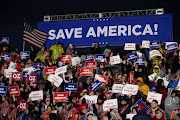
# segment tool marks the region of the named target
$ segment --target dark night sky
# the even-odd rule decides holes
[[[10,36],[12,44],[16,43],[18,39],[18,41],[22,42],[23,22],[24,19],[26,19],[35,25],[38,21],[43,21],[43,16],[46,15],[53,15],[74,14],[87,13],[108,12],[118,11],[131,10],[140,10],[149,9],[164,8],[164,10],[166,14],[171,13],[173,14],[173,28],[174,40],[179,41],[180,41],[180,36],[178,28],[180,27],[180,15],[179,17],[180,8],[178,2],[178,0],[107,0],[109,1],[103,0],[50,0],[4,0],[4,1],[0,3],[1,4],[0,11],[0,37],[5,36]]]

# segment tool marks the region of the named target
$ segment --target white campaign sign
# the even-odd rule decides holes
[[[108,111],[110,109],[118,109],[118,106],[117,99],[112,99],[104,101],[103,106],[103,111]]]
[[[67,72],[67,65],[65,66],[61,66],[63,67],[56,68],[55,73],[56,75],[60,75],[59,74]]]
[[[176,42],[166,42],[165,49],[167,49],[167,46],[173,44],[178,43]]]
[[[113,84],[112,91],[114,93],[122,93],[122,90],[124,86],[123,84]]]
[[[125,43],[124,51],[125,50],[136,50],[136,43]]]
[[[133,118],[136,114],[126,114],[126,119],[128,119],[132,120]]]
[[[123,87],[122,94],[126,95],[130,94],[135,95],[137,95],[138,89],[138,85],[127,84]]]
[[[150,48],[150,41],[148,40],[143,40],[142,43],[142,48]]]
[[[39,99],[43,100],[43,90],[38,90],[40,91],[32,91],[29,95],[29,99],[33,100],[31,101],[39,100]]]
[[[78,64],[80,64],[81,60],[81,58],[79,57],[73,57],[71,58],[72,64],[72,66],[74,66]]]
[[[154,57],[155,56],[161,56],[162,57],[161,53],[157,50],[153,50],[149,52],[150,58]]]
[[[95,103],[93,104],[97,103],[97,98],[99,98],[95,95],[91,96],[87,95],[86,94],[84,98],[86,99],[86,100],[88,104],[90,104]]]
[[[162,94],[152,92],[148,92],[147,99],[147,100],[150,104],[153,100],[157,100],[159,105],[161,104]]]
[[[50,74],[48,78],[48,79],[50,82],[54,82],[54,85],[57,87],[59,87],[63,81],[63,79],[57,75]]]
[[[154,73],[148,76],[148,77],[150,81],[154,81],[154,77],[156,76]]]
[[[8,78],[12,77],[12,72],[19,72],[17,70],[12,68],[7,68],[9,69],[5,69],[4,73],[6,74],[4,74],[6,78]]]
[[[121,56],[118,55],[110,57],[110,64],[112,65],[121,63],[120,57]]]

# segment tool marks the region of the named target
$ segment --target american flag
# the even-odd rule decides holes
[[[32,27],[32,26],[27,23],[26,22],[24,26],[25,30],[24,28],[23,40],[28,43],[32,45],[33,46],[38,47],[36,48],[41,48],[41,47],[45,42],[48,36],[48,34],[44,32]]]

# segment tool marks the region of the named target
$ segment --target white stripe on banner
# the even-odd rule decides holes
[[[33,45],[39,48],[41,48],[41,45],[39,45],[30,40],[26,38],[23,38],[24,41],[28,42],[28,43]]]
[[[46,40],[46,39],[39,36],[33,31],[30,33],[38,39],[42,41],[43,42],[47,41]]]
[[[27,37],[26,38],[31,40],[40,45],[43,45],[42,41],[38,41],[38,40],[33,38],[31,35],[32,34],[24,34],[23,37]]]

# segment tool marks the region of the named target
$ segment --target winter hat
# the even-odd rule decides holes
[[[151,87],[150,90],[151,91],[156,91],[156,88],[155,87]]]

